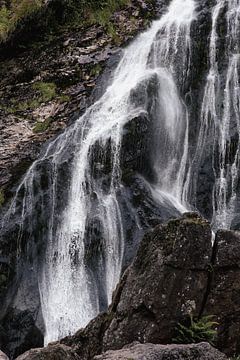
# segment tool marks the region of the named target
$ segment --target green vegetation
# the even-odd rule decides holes
[[[52,118],[50,117],[45,120],[46,121],[41,122],[37,122],[33,129],[33,132],[37,133],[41,133],[47,130],[49,127],[52,121]]]
[[[176,334],[177,334],[176,338],[173,339],[174,342],[179,343],[185,344],[194,343],[198,343],[204,341],[209,342],[211,345],[213,342],[215,337],[217,332],[216,332],[215,328],[218,324],[217,322],[213,321],[212,322],[213,316],[205,316],[199,319],[194,320],[192,316],[190,316],[190,320],[188,326],[185,326],[179,323],[176,329]]]
[[[12,32],[15,28],[18,23],[19,22],[25,17],[29,16],[30,15],[39,9],[43,5],[44,1],[42,0],[11,0],[9,6],[8,4],[8,8],[5,4],[0,10],[0,40],[5,40],[10,32]]]
[[[45,27],[49,30],[49,36],[51,36],[51,29],[60,26],[67,26],[71,25],[82,26],[97,24],[102,25],[110,34],[116,37],[116,33],[113,25],[110,21],[112,14],[117,10],[128,4],[129,0],[58,0],[59,4],[59,13],[63,12],[60,20],[55,18],[53,22],[50,16],[49,20],[46,13],[46,22],[50,23]],[[30,16],[41,9],[46,1],[43,0],[12,0],[6,1],[6,5],[3,5],[0,9],[0,41],[6,40],[9,34],[14,31],[17,25],[25,18]]]
[[[94,24],[96,23],[108,29],[109,27],[112,28],[112,24],[110,23],[110,19],[113,13],[120,8],[121,8],[129,3],[129,0],[117,0],[119,1],[113,0],[106,0],[104,1],[94,1],[90,2],[90,6],[89,10],[91,10],[90,17],[89,19],[90,23]]]
[[[4,204],[5,200],[5,197],[3,189],[0,188],[0,207]]]
[[[9,113],[13,114],[19,111],[33,110],[37,108],[42,103],[50,101],[57,97],[56,85],[53,83],[41,82],[37,82],[32,85],[32,89],[34,90],[35,94],[33,98],[34,99],[23,101],[18,103],[16,99],[12,99],[10,105],[6,106],[0,105],[0,109],[4,110]],[[60,102],[65,102],[69,101],[69,97],[63,94],[58,97],[58,98]]]
[[[38,100],[38,102],[46,102],[51,100],[56,97],[56,86],[54,83],[38,82],[34,84],[33,85],[33,89],[37,91],[39,95]]]

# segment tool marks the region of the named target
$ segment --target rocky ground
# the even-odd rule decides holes
[[[240,352],[240,332],[239,319],[240,305],[238,293],[240,288],[239,278],[240,260],[240,234],[236,232],[224,231],[219,231],[216,235],[214,246],[212,248],[212,235],[210,224],[196,214],[185,214],[181,219],[172,220],[165,224],[158,226],[144,236],[134,261],[124,273],[114,294],[112,303],[107,312],[101,314],[84,329],[80,330],[74,335],[51,344],[44,349],[33,350],[19,357],[18,360],[49,359],[80,359],[85,360],[96,359],[190,359],[225,359],[226,357],[207,344],[193,345],[189,346],[169,345],[163,346],[148,344],[170,344],[178,339],[179,332],[178,323],[189,325],[189,318],[199,319],[204,316],[211,316],[214,320],[214,335],[213,344],[224,353],[231,356]],[[192,342],[194,338],[188,337],[185,342]],[[135,344],[126,346],[134,342],[139,342],[146,345]],[[118,351],[108,351],[122,349]]]
[[[41,148],[41,144],[54,137],[83,112],[88,105],[90,96],[99,76],[105,67],[109,58],[120,49],[120,46],[125,44],[140,30],[148,26],[149,20],[156,15],[156,2],[151,0],[132,0],[122,9],[113,14],[111,20],[111,31],[107,28],[97,24],[90,26],[76,28],[75,23],[73,28],[62,29],[57,33],[48,35],[45,40],[32,42],[30,47],[20,46],[18,37],[15,41],[18,49],[14,51],[14,42],[9,49],[5,47],[0,54],[0,190],[0,205],[11,195],[11,188],[31,164],[38,156]]]

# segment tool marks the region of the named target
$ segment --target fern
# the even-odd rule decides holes
[[[204,341],[208,342],[212,345],[217,332],[216,329],[218,323],[212,320],[214,316],[210,315],[211,316],[205,316],[201,318],[196,320],[191,316],[190,317],[189,327],[182,324],[178,323],[176,330],[176,332],[177,336],[173,339],[173,342],[186,344],[189,343],[198,343]]]

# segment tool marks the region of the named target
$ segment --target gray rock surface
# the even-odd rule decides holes
[[[134,344],[125,346],[123,349],[114,351],[109,351],[101,355],[94,358],[94,360],[159,360],[227,360],[227,357],[207,343],[194,344],[188,345],[160,345],[145,343],[147,344]]]
[[[70,348],[64,345],[58,345],[53,345],[48,347],[44,349],[33,349],[18,357],[17,356],[17,360],[69,360],[80,360],[80,357]]]
[[[0,360],[9,360],[9,359],[5,353],[3,353],[0,349]]]

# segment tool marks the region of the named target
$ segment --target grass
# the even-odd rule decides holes
[[[71,25],[82,26],[96,24],[103,26],[110,35],[116,38],[116,33],[112,23],[110,22],[111,17],[116,10],[120,9],[129,3],[129,0],[70,0],[60,1],[58,2],[63,5],[64,13],[64,20],[61,26],[66,25],[67,27]],[[45,2],[44,0],[10,0],[10,4],[7,6],[2,6],[0,10],[0,41],[5,41],[8,37],[10,33],[14,31],[17,25],[26,18],[32,15],[41,9]],[[56,26],[50,21],[48,28],[51,30],[51,26]]]
[[[36,90],[39,96],[38,99],[39,102],[47,102],[51,100],[56,97],[56,86],[54,83],[38,82],[34,84],[33,85],[33,89]]]
[[[36,133],[41,133],[46,131],[49,127],[52,121],[52,118],[50,117],[45,120],[46,121],[41,122],[37,122],[33,129],[33,132]]]
[[[88,20],[90,25],[95,24],[102,25],[109,34],[111,36],[115,38],[116,36],[116,32],[114,27],[110,20],[114,12],[121,8],[125,6],[129,3],[129,0],[107,0],[104,2],[102,2],[102,7],[101,5],[98,7],[91,9]]]
[[[0,40],[2,41],[6,40],[8,36],[16,27],[19,22],[24,18],[32,14],[42,7],[44,0],[11,0],[9,7],[3,6],[0,10]]]

